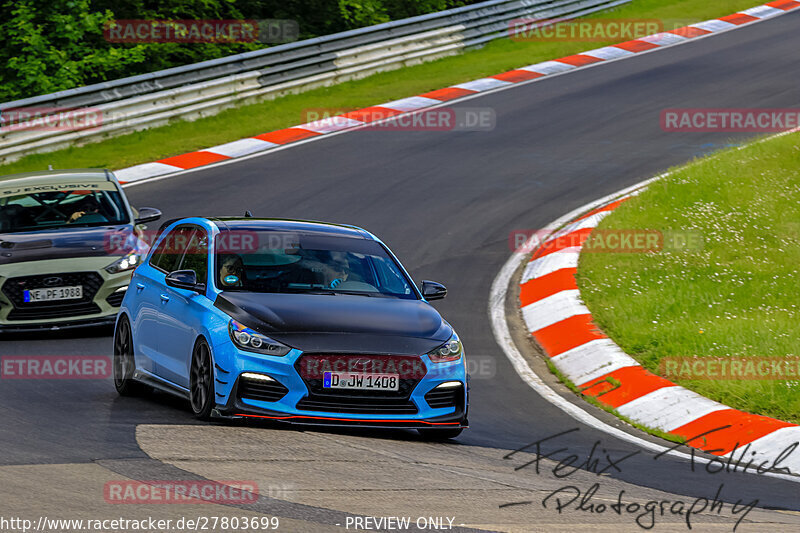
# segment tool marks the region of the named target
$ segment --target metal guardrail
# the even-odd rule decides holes
[[[165,124],[175,119],[190,120],[215,114],[227,108],[360,78],[379,72],[441,58],[509,35],[509,22],[522,17],[567,20],[623,4],[631,0],[491,0],[469,6],[391,22],[141,75],[0,104],[0,110],[27,108],[75,109],[92,108],[102,114],[102,126],[75,131],[49,131],[38,129],[0,132],[0,162],[10,162],[25,155],[74,146]]]

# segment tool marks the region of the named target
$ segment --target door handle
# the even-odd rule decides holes
[[[139,283],[137,282],[136,284],[137,292],[140,292],[145,289],[145,285],[143,283]]]
[[[164,302],[167,303],[170,299],[170,297],[166,294],[161,294],[160,297],[163,303]]]

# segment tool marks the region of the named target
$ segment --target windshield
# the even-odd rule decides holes
[[[361,239],[258,230],[242,232],[238,230],[220,233],[216,240],[216,268],[215,283],[220,290],[271,293],[349,294],[408,299],[417,299],[417,295],[400,267],[378,242]]]
[[[45,184],[0,190],[0,233],[9,233],[79,227],[128,224],[130,219],[121,194],[116,185],[111,182],[82,184]]]

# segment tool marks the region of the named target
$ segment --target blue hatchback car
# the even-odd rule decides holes
[[[467,426],[468,388],[464,350],[457,333],[427,301],[445,297],[445,287],[425,280],[419,290],[392,252],[375,235],[356,227],[323,223],[246,217],[242,218],[187,218],[166,223],[145,261],[136,269],[117,318],[114,339],[114,383],[119,394],[128,395],[145,385],[186,398],[197,418],[221,417],[236,418],[249,417],[306,424],[414,428],[427,438],[454,438]]]

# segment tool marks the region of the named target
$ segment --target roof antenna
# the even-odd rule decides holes
[[[253,218],[253,216],[250,210],[246,210],[244,216],[246,218]]]

